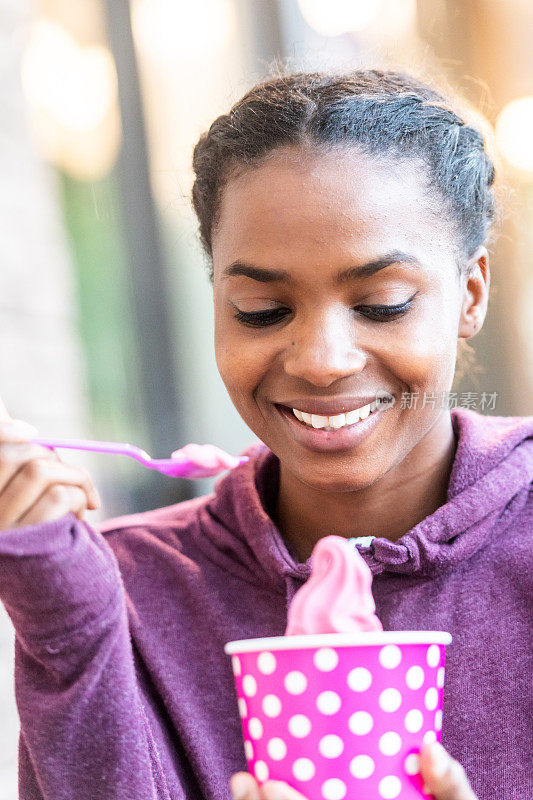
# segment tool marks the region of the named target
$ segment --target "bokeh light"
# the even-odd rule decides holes
[[[50,21],[40,20],[34,25],[23,61],[22,70],[23,87],[28,100],[33,107],[48,111],[61,124],[75,131],[82,131],[95,128],[101,124],[117,96],[117,82],[113,59],[109,50],[100,45],[82,47],[60,26]]]
[[[228,0],[196,0],[192,2],[182,3],[175,0],[135,0],[132,6],[132,27],[136,44],[154,59],[166,63],[187,63],[204,58],[207,52],[211,57],[224,47],[237,30],[237,24],[234,4]]]
[[[33,25],[22,62],[21,73],[23,90],[28,102],[38,143],[47,158],[76,176],[85,179],[91,179],[107,173],[116,157],[120,141],[120,128],[117,103],[117,79],[113,57],[108,49],[100,45],[81,46],[62,26],[49,20],[39,19]]]
[[[496,138],[500,152],[509,164],[519,170],[533,173],[533,96],[527,96],[513,100],[507,104],[500,113],[496,125]]]
[[[372,24],[382,9],[382,0],[326,0],[298,0],[301,13],[308,24],[319,33],[325,36],[335,36],[345,33],[362,31]]]

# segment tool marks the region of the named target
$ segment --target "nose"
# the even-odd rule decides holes
[[[306,323],[300,323],[299,327],[290,326],[290,341],[287,347],[285,362],[285,372],[289,375],[306,381],[320,387],[326,387],[340,379],[361,371],[366,363],[366,355],[357,340],[356,327],[353,317],[337,309],[324,314],[320,319],[310,317]]]

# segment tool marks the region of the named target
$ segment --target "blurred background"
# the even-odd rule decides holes
[[[212,293],[190,203],[192,149],[201,132],[267,72],[276,57],[295,70],[381,66],[420,70],[443,79],[485,114],[494,131],[504,184],[505,214],[492,254],[493,295],[484,329],[471,343],[478,367],[468,366],[453,388],[463,391],[497,393],[496,407],[483,412],[501,415],[533,415],[533,48],[533,5],[527,0],[171,0],[0,0],[1,180],[0,187],[0,393],[12,415],[33,422],[42,434],[129,441],[162,458],[187,442],[212,442],[236,455],[256,438],[234,411],[216,369],[213,345]],[[211,491],[214,481],[176,481],[144,470],[127,458],[68,454],[69,460],[89,468],[104,500],[102,510],[87,517],[94,520],[157,507]],[[13,695],[13,634],[4,611],[0,612],[0,800],[16,800],[17,719]]]

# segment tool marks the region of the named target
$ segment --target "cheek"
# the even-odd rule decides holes
[[[383,360],[386,360],[390,370],[410,389],[422,388],[439,389],[447,389],[453,379],[457,346],[456,332],[451,325],[444,324],[447,315],[432,314],[430,319],[421,318],[397,335],[389,338],[390,345],[386,352],[382,352]]]
[[[215,357],[219,373],[231,399],[239,410],[247,403],[268,367],[268,356],[258,340],[244,340],[242,336],[233,331],[231,326],[226,325],[215,326]]]

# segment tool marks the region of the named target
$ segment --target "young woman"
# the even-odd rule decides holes
[[[533,418],[487,416],[449,401],[459,340],[474,337],[484,323],[489,291],[488,235],[494,213],[494,170],[480,133],[464,121],[443,96],[407,75],[370,70],[343,75],[301,74],[277,77],[252,89],[228,114],[217,118],[195,147],[193,201],[210,264],[215,306],[217,366],[238,412],[260,440],[246,451],[251,460],[220,479],[212,495],[107,523],[97,532],[83,520],[83,512],[99,504],[89,476],[28,442],[34,433],[6,416],[0,427],[0,593],[17,632],[15,676],[20,720],[20,796],[26,800],[194,800],[229,800],[231,784],[235,798],[293,800],[303,797],[285,784],[269,780],[260,788],[246,766],[231,667],[222,647],[231,640],[284,634],[291,597],[309,576],[313,545],[327,534],[362,538],[357,546],[372,571],[377,612],[386,630],[450,630],[444,703],[443,746],[425,742],[419,764],[427,789],[439,800],[529,800],[533,796],[530,657]],[[378,393],[394,400],[373,408]]]

